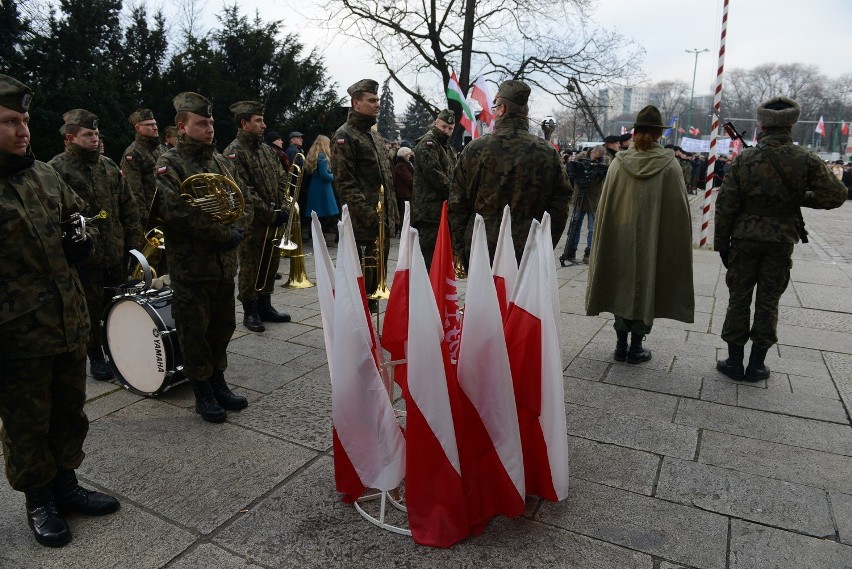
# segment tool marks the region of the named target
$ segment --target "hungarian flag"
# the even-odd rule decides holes
[[[823,116],[820,116],[819,120],[815,128],[815,132],[819,133],[821,137],[827,136],[826,135],[826,130],[823,118]]]
[[[841,134],[844,135],[848,135],[849,133],[849,124],[844,121],[841,121]]]
[[[494,126],[495,116],[491,111],[491,107],[494,97],[483,75],[479,76],[472,87],[470,98],[476,101],[480,106],[482,110],[479,116],[480,121],[490,128]]]
[[[540,248],[542,244],[541,227],[538,221],[533,221],[519,269],[518,281],[505,323],[505,332],[515,394],[524,458],[526,492],[554,501],[562,500],[567,496],[569,485],[567,431],[561,356],[550,296],[546,268],[542,266]]]
[[[464,451],[462,455],[463,479],[467,502],[468,514],[474,533],[479,533],[495,515],[517,516],[523,513],[525,490],[523,458],[512,377],[496,289],[489,265],[489,256],[484,220],[477,213],[474,226],[468,281],[469,294],[466,299],[461,343],[457,369],[458,381],[463,394],[462,403],[464,431],[459,434],[459,445]]]
[[[517,280],[518,272],[518,266],[514,248],[512,233],[510,207],[506,205],[503,211],[503,215],[498,235],[498,239],[492,269],[493,279],[495,283],[501,313],[504,320],[508,309],[509,301]]]
[[[382,345],[390,354],[391,360],[402,360],[406,358],[406,347],[408,336],[409,273],[410,241],[409,233],[410,225],[410,202],[406,201],[398,254],[398,260],[392,283],[391,293],[387,304],[381,340]],[[400,386],[403,392],[403,396],[407,397],[406,388],[406,364],[399,364],[394,367],[394,379]]]
[[[459,312],[458,295],[452,245],[451,241],[448,218],[448,204],[446,199],[443,204],[436,244],[429,275],[436,302],[444,331],[444,339],[447,345],[451,360],[455,361],[458,355],[461,321]]]
[[[460,104],[462,109],[462,114],[459,118],[459,122],[471,135],[473,139],[477,139],[479,135],[474,118],[473,113],[467,103],[465,95],[462,91],[455,72],[453,71],[448,85],[446,95],[449,100],[454,100]]]
[[[334,280],[333,325],[331,361],[333,443],[336,485],[347,503],[357,499],[367,487],[382,490],[391,490],[399,486],[405,474],[405,441],[396,419],[389,396],[377,366],[374,337],[366,302],[366,296],[351,223],[343,222]]]
[[[406,474],[406,502],[412,538],[419,544],[441,547],[448,547],[470,535],[470,529],[463,486],[460,454],[456,438],[457,422],[461,415],[458,385],[445,342],[443,328],[429,280],[416,231],[412,229],[410,250],[408,384],[409,397],[406,402],[406,455],[408,467]]]

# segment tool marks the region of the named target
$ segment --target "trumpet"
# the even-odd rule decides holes
[[[367,295],[367,299],[376,300],[380,299],[387,300],[390,295],[390,290],[387,284],[387,270],[384,253],[386,240],[384,202],[384,187],[382,184],[379,189],[379,199],[376,208],[379,221],[378,234],[375,244],[375,265],[369,265],[369,267],[375,267],[377,275],[377,280],[375,288],[372,292]],[[365,264],[365,269],[367,268],[366,261],[367,257],[365,252],[364,258]]]
[[[301,163],[304,164],[304,155],[298,152],[294,157],[293,162],[287,172],[288,179],[287,183],[288,187],[282,207],[289,207],[289,217],[283,233],[281,227],[266,227],[255,284],[255,290],[261,293],[269,279],[275,255],[285,256],[285,251],[294,251],[299,246],[291,240],[293,233],[293,218],[299,216],[297,203],[303,177],[303,169],[296,163],[301,156]],[[281,209],[276,209],[273,201],[272,206],[276,214]],[[289,205],[285,204],[289,199]]]
[[[108,218],[108,214],[104,209],[90,217],[86,217],[79,213],[72,213],[67,220],[63,222],[60,222],[60,226],[65,226],[66,230],[70,235],[73,241],[78,242],[84,241],[86,237],[86,223],[99,219],[104,219]]]

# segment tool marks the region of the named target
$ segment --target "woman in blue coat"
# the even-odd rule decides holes
[[[314,142],[309,151],[305,161],[306,175],[310,174],[310,179],[307,206],[303,215],[309,218],[312,211],[315,211],[322,224],[324,232],[336,234],[336,222],[340,212],[332,184],[334,176],[330,169],[329,157],[330,153],[330,138],[319,134]]]

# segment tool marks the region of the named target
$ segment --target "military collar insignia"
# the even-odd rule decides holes
[[[26,93],[22,96],[21,103],[21,108],[25,111],[23,112],[27,112],[32,100],[32,94],[30,93]]]

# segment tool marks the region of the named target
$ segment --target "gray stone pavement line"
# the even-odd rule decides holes
[[[731,565],[732,543],[732,534],[733,536],[732,527],[732,519],[728,516],[727,531],[726,548],[725,567],[730,569]]]

